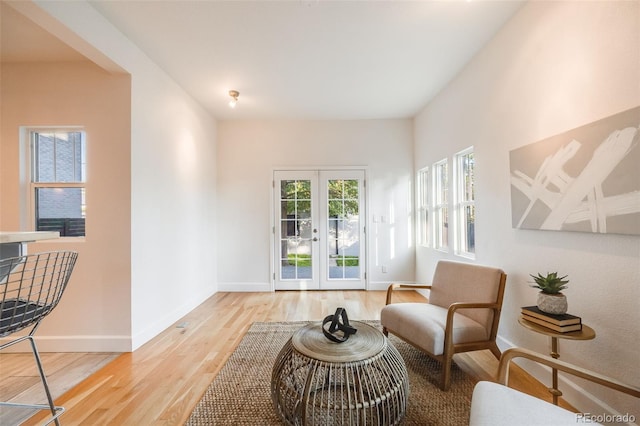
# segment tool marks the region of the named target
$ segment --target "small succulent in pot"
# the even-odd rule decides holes
[[[568,280],[565,279],[567,275],[559,277],[557,271],[543,276],[539,272],[537,276],[530,275],[534,280],[535,284],[530,286],[540,290],[537,300],[537,305],[539,309],[545,312],[558,315],[567,313],[568,305],[566,297],[561,291],[567,288]]]
[[[534,279],[535,285],[530,286],[541,290],[541,292],[548,294],[559,294],[564,289],[568,287],[569,280],[564,280],[568,275],[563,276],[559,278],[557,271],[552,273],[547,273],[547,276],[543,276],[539,272],[537,276],[529,275]]]

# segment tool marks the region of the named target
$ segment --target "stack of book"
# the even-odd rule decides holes
[[[560,333],[578,331],[582,329],[581,317],[569,314],[560,314],[562,315],[550,314],[542,311],[536,306],[528,306],[526,307],[522,307],[522,318],[533,323],[543,326]]]

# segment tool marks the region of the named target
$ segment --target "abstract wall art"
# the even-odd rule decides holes
[[[636,107],[538,142],[510,151],[510,172],[512,223],[513,228],[640,235],[640,107]]]

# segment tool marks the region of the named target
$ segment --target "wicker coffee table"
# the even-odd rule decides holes
[[[283,422],[288,425],[398,425],[405,416],[409,386],[407,370],[400,354],[379,330],[363,322],[352,321],[351,325],[357,329],[357,333],[342,343],[331,342],[323,335],[321,323],[310,324],[298,330],[280,351],[273,368],[271,387],[272,400],[276,411]]]

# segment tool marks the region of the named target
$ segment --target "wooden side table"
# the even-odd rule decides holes
[[[560,357],[558,350],[558,339],[579,340],[590,340],[595,338],[596,334],[592,328],[582,323],[582,329],[579,331],[561,333],[529,321],[523,318],[519,318],[519,323],[526,328],[533,331],[550,337],[552,349],[550,354],[552,358],[557,359]],[[558,388],[558,371],[554,367],[552,370],[552,388],[548,388],[553,397],[553,403],[558,406],[558,398],[563,394]]]

